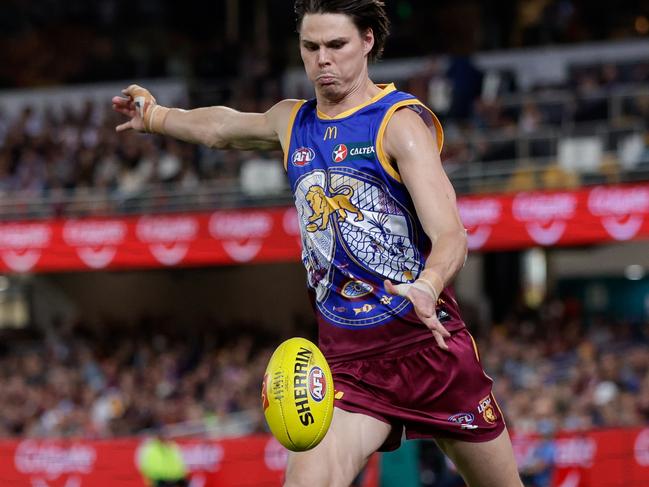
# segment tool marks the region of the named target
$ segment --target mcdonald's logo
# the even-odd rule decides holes
[[[337,138],[338,130],[337,126],[328,126],[326,130],[323,139],[324,141],[329,140],[335,139]]]

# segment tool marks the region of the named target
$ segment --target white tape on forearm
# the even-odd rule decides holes
[[[148,114],[148,131],[152,133],[165,134],[164,126],[166,118],[171,109],[155,104],[151,109],[150,114]]]

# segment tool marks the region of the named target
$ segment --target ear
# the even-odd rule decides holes
[[[368,27],[361,35],[363,46],[363,51],[366,56],[368,56],[372,50],[374,45],[374,36],[372,28]]]

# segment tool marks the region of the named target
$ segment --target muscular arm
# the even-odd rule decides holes
[[[201,108],[185,111],[175,109],[170,111],[164,123],[164,133],[184,141],[203,144],[209,147],[220,149],[282,149],[284,135],[286,131],[289,116],[296,100],[283,100],[264,113],[243,113],[227,107],[221,106]]]
[[[432,243],[432,250],[427,260],[424,272],[431,271],[431,275],[440,276],[443,287],[449,283],[464,264],[467,250],[466,234],[457,209],[455,192],[442,167],[435,137],[417,114],[407,109],[401,109],[394,114],[387,127],[383,142],[386,153],[391,159],[396,160],[400,175],[412,198],[420,221],[424,230]],[[443,289],[435,289],[439,294]]]
[[[283,148],[285,135],[291,111],[298,100],[283,100],[264,113],[244,113],[222,106],[199,108],[191,110],[171,109],[157,105],[152,95],[145,89],[136,85],[131,85],[122,92],[127,97],[112,97],[113,109],[131,119],[116,127],[117,132],[130,129],[164,134],[185,141],[219,149],[233,148],[238,149],[276,149]]]

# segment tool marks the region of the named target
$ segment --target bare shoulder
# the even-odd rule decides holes
[[[434,149],[437,145],[436,135],[424,121],[419,114],[407,107],[402,107],[395,112],[389,120],[385,131],[383,143],[388,155],[395,159],[399,159],[397,155],[413,151],[420,151],[426,148]]]
[[[268,110],[265,114],[268,121],[275,130],[278,135],[283,136],[294,108],[302,100],[292,99],[286,99],[277,103]]]

